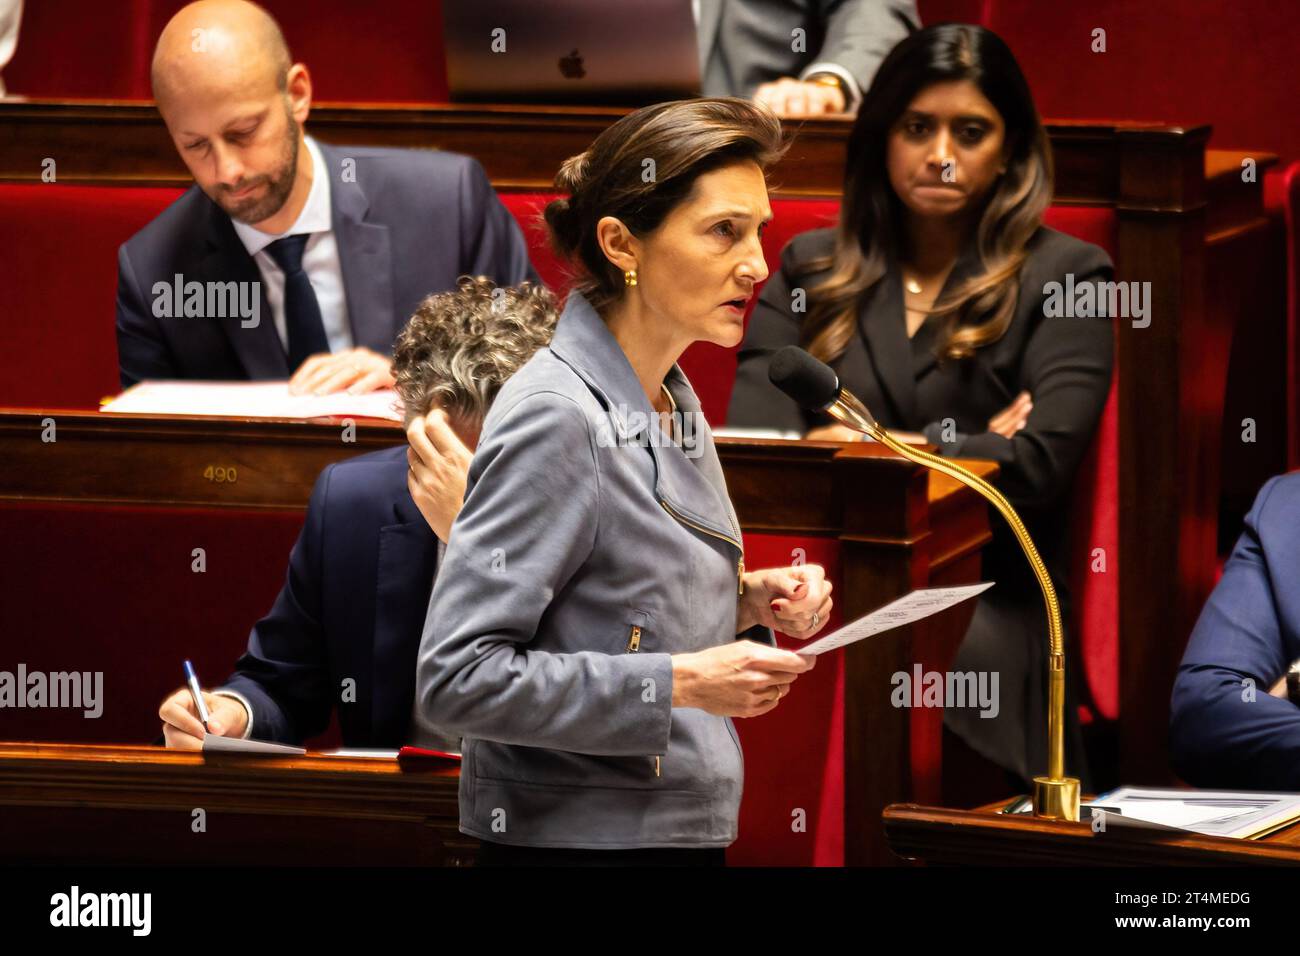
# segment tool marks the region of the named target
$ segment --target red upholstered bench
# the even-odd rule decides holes
[[[0,406],[96,408],[101,398],[119,391],[115,334],[115,303],[118,247],[182,193],[180,189],[48,184],[32,185],[0,184],[0,254],[7,274],[4,321],[5,341],[0,354]]]
[[[207,685],[223,681],[246,646],[250,626],[268,610],[285,579],[289,553],[302,522],[302,513],[0,502],[0,540],[7,542],[4,602],[0,602],[0,632],[4,637],[6,671],[25,663],[28,672],[103,672],[102,716],[88,720],[79,709],[3,710],[4,739],[147,743],[161,734],[156,710],[164,695],[183,684],[182,661],[190,658]],[[205,571],[193,570],[195,548],[204,550]]]

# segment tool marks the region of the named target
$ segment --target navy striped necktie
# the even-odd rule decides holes
[[[330,351],[316,294],[302,266],[304,248],[311,234],[299,234],[280,238],[265,248],[285,275],[284,306],[288,343],[288,363],[291,376],[310,355]]]

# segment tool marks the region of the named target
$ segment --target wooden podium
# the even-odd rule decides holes
[[[1042,820],[1025,815],[999,814],[1006,801],[968,811],[906,804],[890,805],[884,812],[884,828],[891,849],[902,858],[934,865],[977,866],[1187,866],[1300,866],[1300,825],[1294,824],[1259,840],[1239,840],[1188,833],[1172,834],[1112,827],[1103,832],[1094,832],[1090,824]]]

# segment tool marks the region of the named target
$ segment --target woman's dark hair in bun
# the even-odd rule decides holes
[[[754,161],[766,174],[788,148],[777,117],[767,108],[744,99],[729,97],[674,101],[646,107],[625,116],[601,133],[587,150],[564,161],[553,184],[568,196],[549,202],[542,215],[554,250],[578,269],[573,289],[584,294],[598,311],[623,296],[625,285],[622,272],[606,258],[596,238],[596,225],[603,216],[617,217],[635,236],[642,237],[657,229],[675,206],[687,199],[698,176],[735,162]]]

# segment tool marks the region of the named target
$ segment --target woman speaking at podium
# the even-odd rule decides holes
[[[773,646],[770,627],[806,639],[824,627],[831,607],[830,587],[817,565],[746,572],[741,534],[699,400],[675,361],[696,340],[734,347],[742,336],[745,305],[767,273],[759,238],[770,211],[764,174],[784,149],[779,123],[769,110],[738,99],[703,99],[650,106],[621,119],[561,167],[555,184],[568,196],[550,203],[544,215],[553,244],[573,265],[578,276],[551,342],[505,384],[485,421],[459,515],[434,590],[418,659],[417,704],[427,722],[463,739],[459,829],[482,840],[481,864],[720,864],[736,832],[744,763],[731,717],[757,716],[773,709],[813,660]]]

